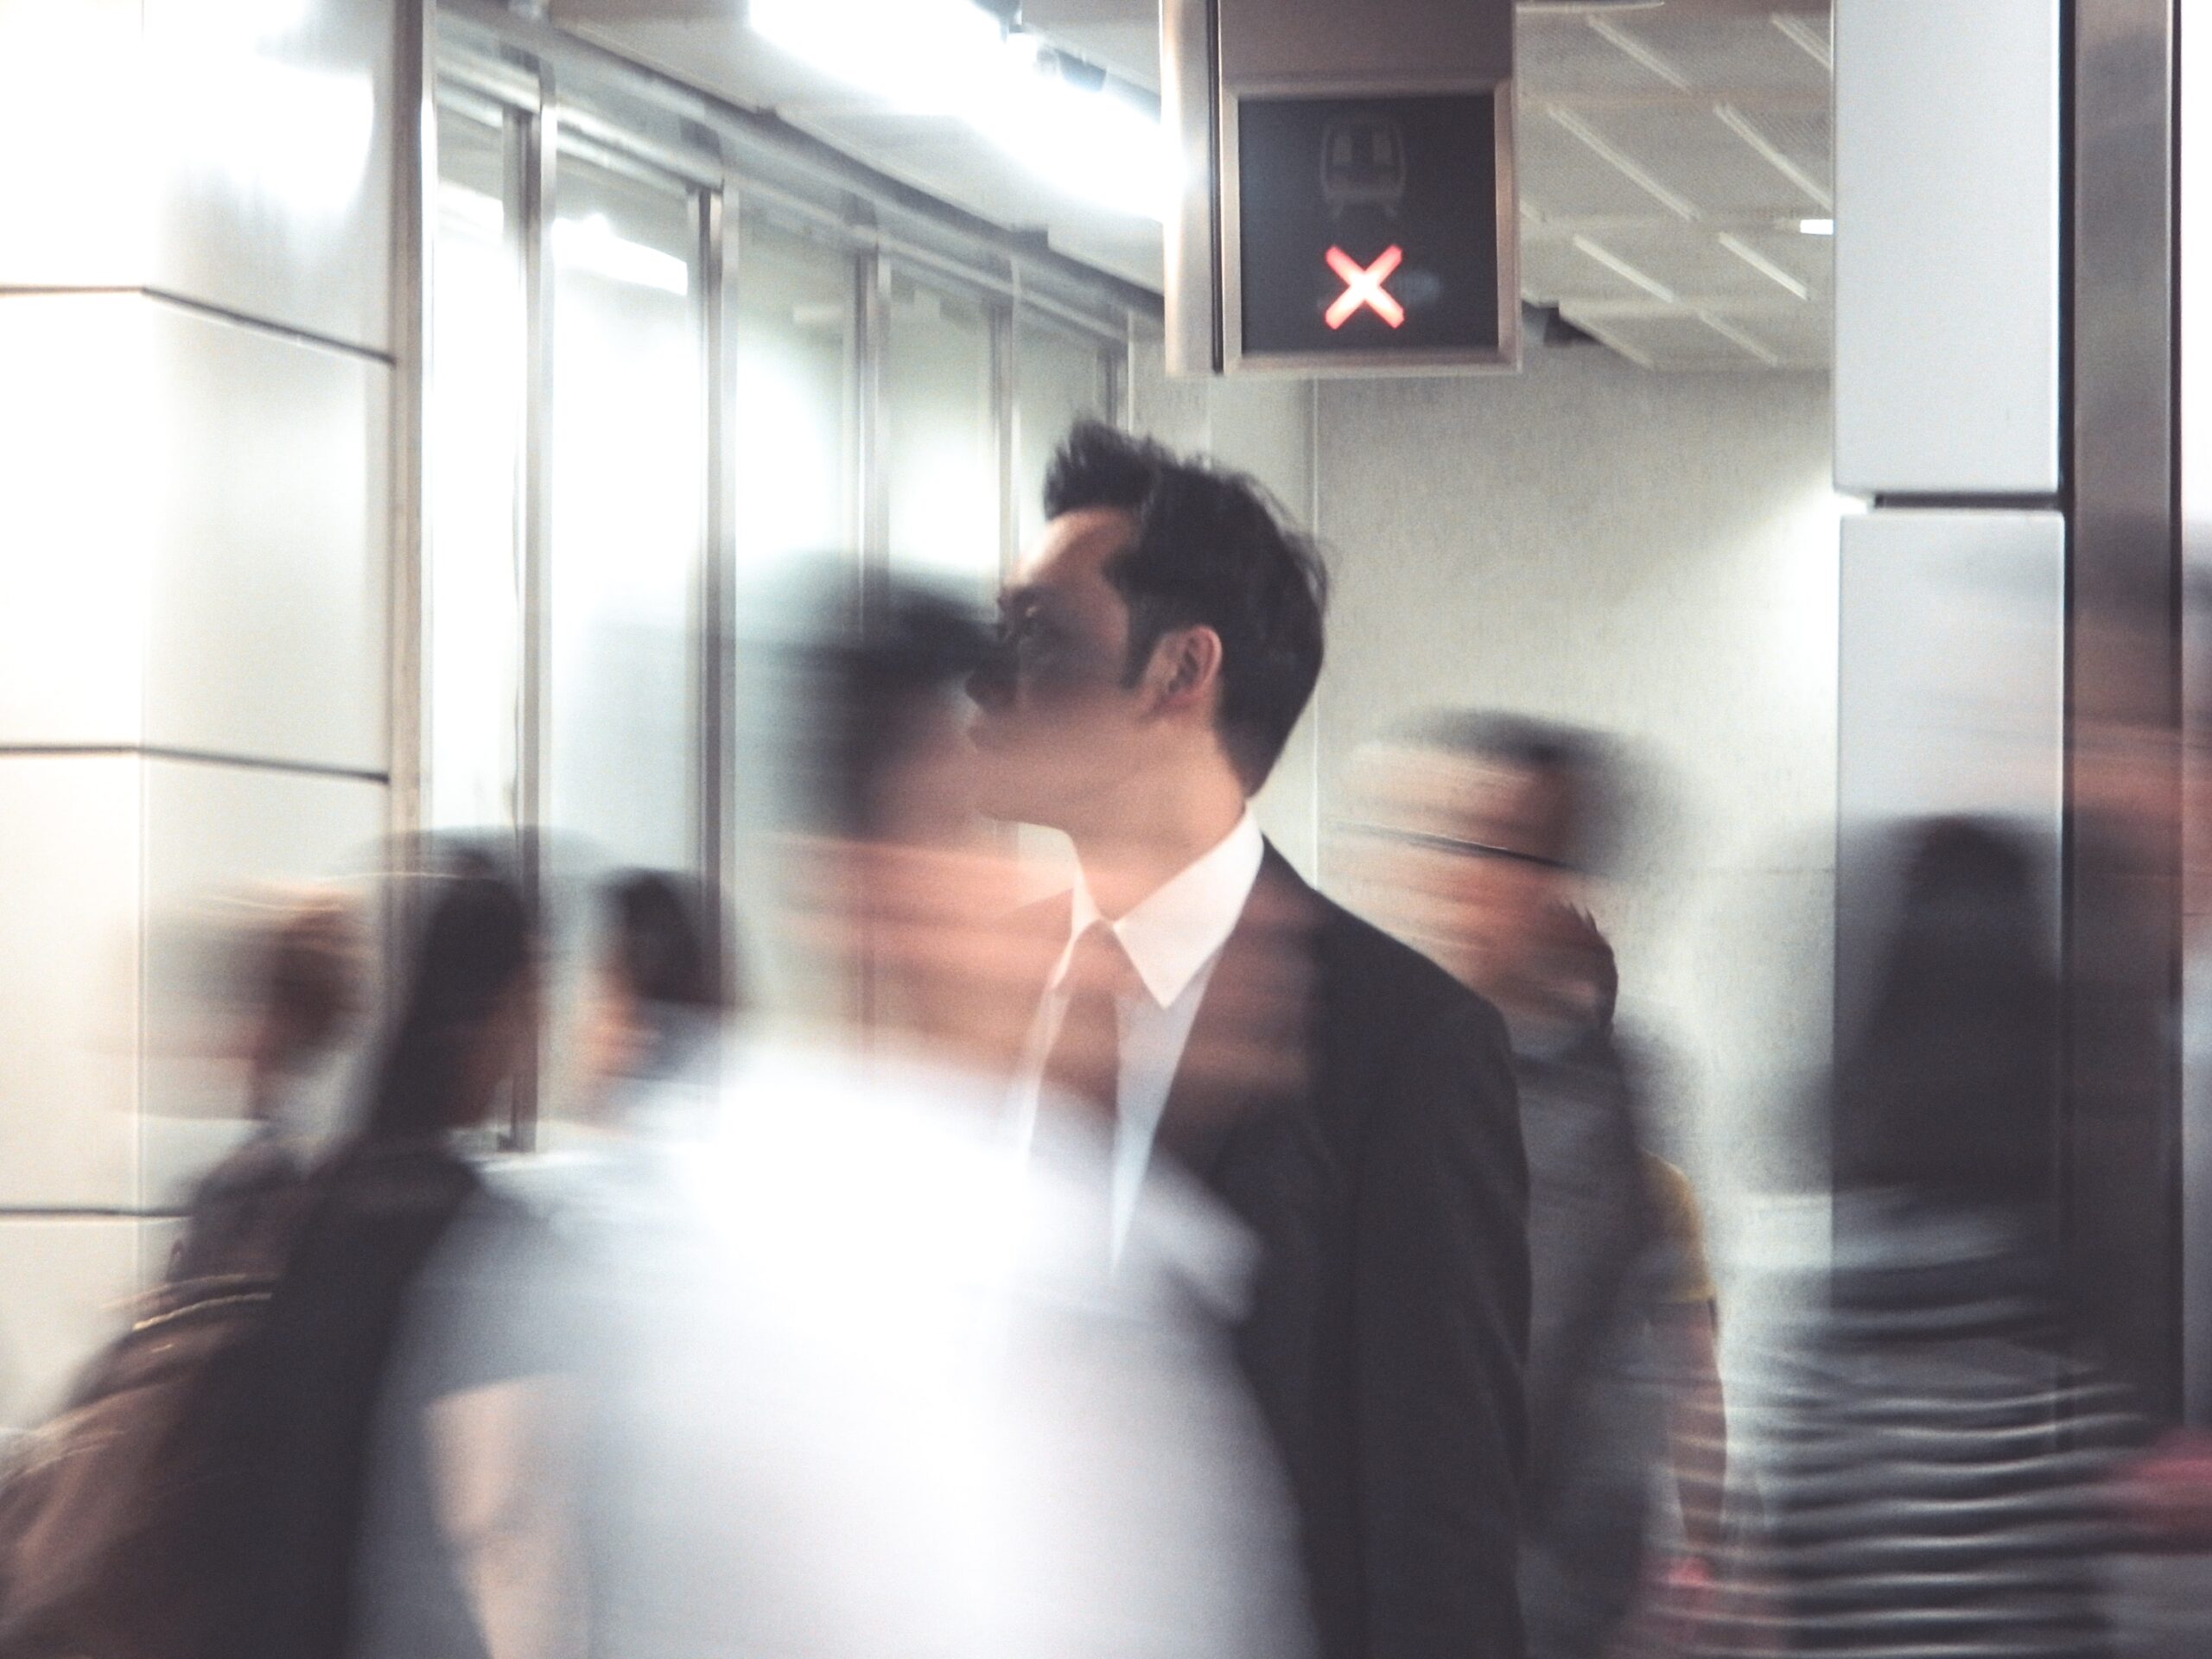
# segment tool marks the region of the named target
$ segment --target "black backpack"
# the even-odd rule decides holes
[[[129,1327],[87,1364],[57,1414],[12,1447],[0,1478],[0,1659],[226,1659],[239,1651],[254,1554],[264,1545],[248,1436],[258,1337],[316,1184],[272,1146],[256,1142],[227,1164],[203,1187],[170,1280],[137,1300]]]

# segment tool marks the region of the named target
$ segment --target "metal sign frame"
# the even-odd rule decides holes
[[[1218,92],[1212,142],[1219,166],[1208,194],[1214,207],[1212,279],[1221,308],[1217,365],[1224,373],[1287,374],[1306,378],[1517,372],[1521,366],[1521,314],[1517,193],[1514,152],[1515,86],[1510,77],[1478,81],[1306,82],[1252,85]],[[1349,352],[1338,353],[1246,353],[1243,347],[1241,186],[1238,144],[1239,112],[1243,99],[1491,95],[1494,105],[1496,266],[1498,296],[1497,348],[1492,353],[1453,350]]]

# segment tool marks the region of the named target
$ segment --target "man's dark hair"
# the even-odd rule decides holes
[[[1403,729],[1397,741],[1407,747],[1500,766],[1542,781],[1551,792],[1546,805],[1545,854],[1567,867],[1586,872],[1603,872],[1618,855],[1621,823],[1622,766],[1612,744],[1599,734],[1569,725],[1510,714],[1459,709],[1426,715]]]
[[[1223,642],[1218,723],[1222,743],[1248,792],[1255,791],[1268,776],[1313,693],[1323,663],[1326,575],[1313,541],[1292,527],[1266,490],[1248,476],[1178,457],[1160,445],[1087,420],[1071,429],[1053,456],[1046,478],[1043,505],[1048,518],[1094,507],[1122,510],[1135,519],[1135,533],[1103,573],[1128,604],[1131,621],[1126,683],[1135,684],[1161,638],[1176,628],[1211,627]]]

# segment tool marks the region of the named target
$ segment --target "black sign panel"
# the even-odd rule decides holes
[[[1500,347],[1496,100],[1494,92],[1421,96],[1242,98],[1236,107],[1236,175],[1242,351],[1246,356],[1495,357]]]

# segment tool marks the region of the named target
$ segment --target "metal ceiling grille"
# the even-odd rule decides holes
[[[1832,118],[1827,14],[1802,7],[1732,16],[1675,15],[1670,8],[1610,15],[1523,13],[1521,21],[1520,181],[1524,211],[1524,291],[1632,359],[1657,370],[1825,368],[1833,325],[1831,241],[1799,227],[1833,214]]]

